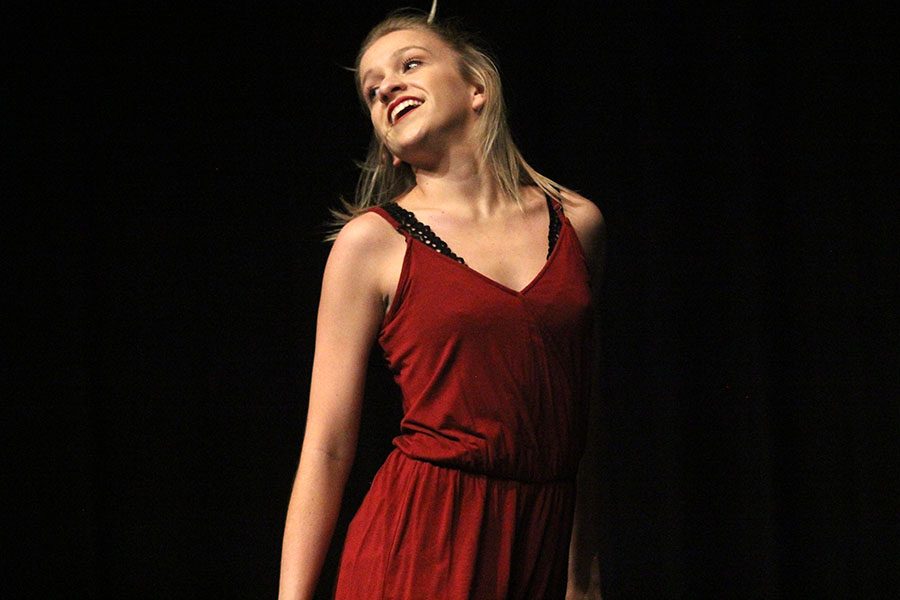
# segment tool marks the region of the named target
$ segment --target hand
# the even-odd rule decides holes
[[[571,583],[567,589],[565,599],[568,600],[602,600],[600,587],[592,585],[588,588],[584,590],[577,589]]]
[[[579,583],[576,579],[574,572],[570,570],[567,586],[565,600],[602,600],[600,571],[599,564],[599,556],[593,555],[590,565],[589,577],[583,579]]]

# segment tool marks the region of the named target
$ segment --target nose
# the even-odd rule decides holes
[[[399,78],[395,75],[385,77],[380,83],[377,90],[377,97],[382,103],[387,104],[393,100],[396,97],[397,93],[403,90],[405,86]]]

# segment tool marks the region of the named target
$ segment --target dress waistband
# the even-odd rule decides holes
[[[493,482],[519,484],[535,486],[550,486],[557,485],[561,486],[574,485],[576,481],[575,476],[567,476],[551,478],[530,478],[518,476],[510,476],[473,470],[464,466],[439,462],[420,457],[411,456],[399,448],[395,448],[392,452],[408,460],[438,468],[457,472],[475,478],[482,478]]]

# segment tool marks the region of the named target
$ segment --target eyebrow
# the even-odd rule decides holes
[[[430,54],[431,54],[431,51],[424,47],[415,45],[410,45],[397,50],[391,54],[391,59],[394,59],[405,52],[409,50],[414,49],[422,50]],[[367,77],[372,70],[371,68],[366,70],[363,74],[360,79],[360,84],[364,83]]]

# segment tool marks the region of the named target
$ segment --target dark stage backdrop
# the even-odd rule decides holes
[[[603,296],[603,376],[602,571],[605,598],[879,597],[898,594],[898,340],[895,221],[888,202],[896,200],[896,68],[889,15],[832,6],[810,12],[727,3],[557,3],[443,2],[441,10],[482,32],[500,59],[515,137],[535,168],[592,198],[606,215],[609,231],[608,275]],[[86,598],[275,597],[283,520],[302,439],[321,274],[329,248],[320,241],[328,207],[350,192],[370,134],[348,71],[362,36],[395,3],[297,3],[236,8],[229,2],[193,9],[175,3],[5,8],[7,78],[3,129],[14,137],[12,213],[3,227],[16,249],[8,287],[10,325],[28,325],[3,373],[19,388],[9,396],[7,484],[14,498],[4,555],[22,560],[3,595]],[[320,595],[327,598],[343,531],[397,430],[398,399],[374,352],[360,450]]]

